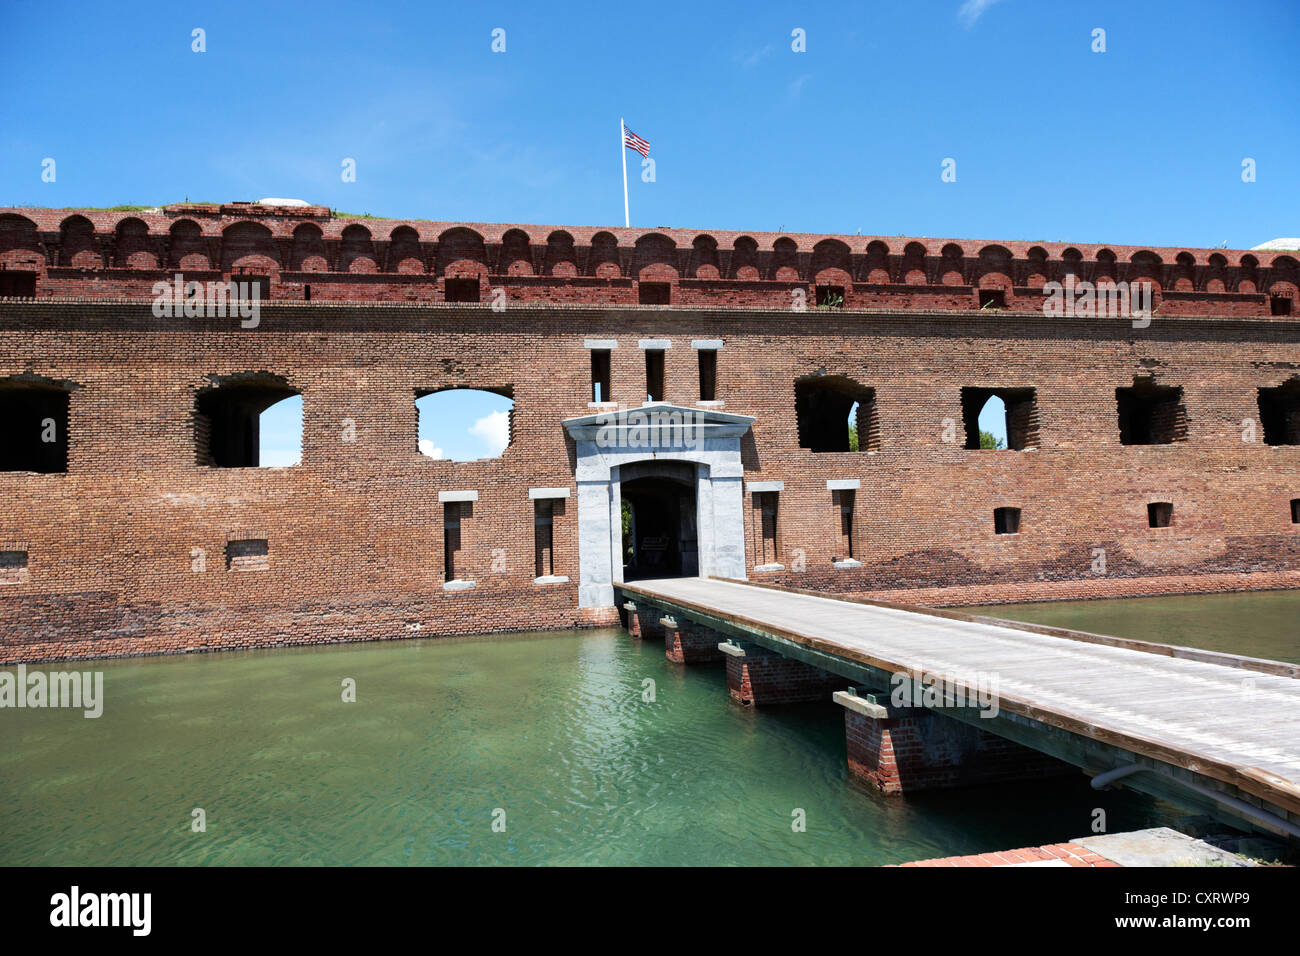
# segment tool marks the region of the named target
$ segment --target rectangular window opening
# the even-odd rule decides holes
[[[663,401],[665,390],[664,382],[665,378],[665,351],[660,349],[647,349],[645,353],[646,371],[646,385],[647,401]]]
[[[1004,289],[979,289],[979,305],[980,309],[1006,309],[1006,294]]]
[[[611,352],[607,350],[591,350],[591,360],[592,402],[599,403],[606,403],[611,401]]]
[[[1269,445],[1300,445],[1300,382],[1293,380],[1284,386],[1273,388],[1259,388],[1257,397],[1264,442]]]
[[[0,387],[0,471],[19,471],[43,473],[66,473],[68,469],[68,436],[70,409],[70,393],[62,388],[36,386]]]
[[[779,545],[777,536],[778,524],[778,492],[757,492],[755,495],[757,508],[759,512],[760,536],[761,544],[759,550],[762,564],[779,564]]]
[[[1270,296],[1270,314],[1274,316],[1288,316],[1292,314],[1293,304],[1293,299],[1289,296]]]
[[[702,349],[698,351],[699,367],[700,401],[715,401],[717,393],[716,383],[717,363],[717,351],[710,349]]]
[[[226,547],[226,566],[228,571],[260,571],[269,569],[269,554],[268,539],[262,538],[228,540]]]
[[[1168,502],[1152,502],[1147,505],[1149,528],[1161,528],[1168,527],[1172,524],[1173,504]]]
[[[638,288],[639,304],[646,305],[670,305],[671,285],[666,282],[640,282]]]
[[[795,413],[799,447],[818,453],[872,451],[880,446],[879,430],[874,389],[863,386],[843,376],[818,375],[796,380],[795,385]]]
[[[1115,389],[1121,445],[1146,445],[1167,444],[1187,441],[1187,418],[1180,387],[1162,387],[1146,384],[1128,388],[1124,387]]]
[[[476,278],[446,278],[444,282],[444,301],[458,303],[475,303],[480,302],[480,281]]]
[[[853,538],[854,510],[856,494],[854,490],[842,489],[834,492],[839,514],[839,531],[838,552],[835,556],[837,560],[843,558],[854,559]]]
[[[994,508],[995,534],[1019,534],[1021,509],[1013,507]]]
[[[268,300],[270,296],[270,276],[263,273],[253,271],[245,267],[237,267],[232,274],[232,282],[244,284],[236,287],[240,290],[236,295],[252,298],[251,286],[256,285],[258,298],[262,301]]]
[[[843,286],[829,285],[818,285],[815,290],[817,306],[825,308],[843,308],[845,301],[845,290]]]
[[[998,449],[1022,450],[1038,447],[1038,416],[1035,388],[992,388],[962,387],[961,392],[962,415],[965,428],[965,449]]]
[[[445,502],[443,507],[444,517],[443,521],[444,533],[444,581],[449,582],[457,580],[457,558],[462,548],[462,520],[467,502]]]
[[[1300,498],[1296,498],[1290,500],[1290,511],[1292,523],[1300,524]]]
[[[35,297],[36,273],[31,271],[9,270],[0,270],[0,297]]]
[[[194,425],[196,463],[206,467],[259,467],[261,463],[261,416],[273,406],[299,394],[273,375],[260,379],[225,383],[215,388],[204,390],[196,395],[193,419]],[[300,432],[294,439],[301,451]]]
[[[554,576],[553,526],[554,522],[554,501],[545,499],[539,499],[534,502],[535,578]]]
[[[28,552],[25,548],[0,550],[0,584],[18,584],[29,580],[28,561]]]

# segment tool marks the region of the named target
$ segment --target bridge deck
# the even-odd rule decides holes
[[[1300,679],[1237,667],[1043,634],[1018,628],[949,618],[714,579],[684,578],[635,582],[623,587],[737,623],[742,623],[810,647],[890,672],[920,670],[927,674],[959,676],[979,672],[996,676],[999,708],[1222,780],[1294,813],[1300,812]]]

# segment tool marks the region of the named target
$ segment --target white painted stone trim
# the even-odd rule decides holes
[[[476,587],[475,581],[471,580],[456,579],[451,581],[447,581],[443,583],[443,590],[448,591],[458,591],[472,589]]]
[[[707,408],[720,408],[725,406],[725,401],[721,400],[711,400],[709,401],[698,401],[695,403],[698,407]]]
[[[534,579],[534,584],[539,585],[547,585],[568,583],[570,579],[566,576],[541,576]]]
[[[837,569],[852,569],[862,567],[862,563],[854,559],[846,559],[833,562],[833,567]]]
[[[447,491],[439,491],[438,496],[439,503],[460,502],[477,502],[479,493],[475,490],[449,490]]]
[[[827,490],[860,490],[860,479],[832,479],[826,481]]]
[[[777,481],[766,481],[746,482],[745,487],[747,493],[784,492],[784,483],[782,479]]]
[[[754,572],[766,572],[781,571],[785,570],[785,565],[777,563],[772,564],[760,565],[754,568]]]
[[[591,350],[615,350],[617,347],[617,339],[604,339],[588,338],[584,340],[584,348]]]
[[[591,409],[617,409],[620,405],[616,402],[588,402],[587,407]]]
[[[691,343],[691,348],[697,350],[709,350],[714,351],[723,349],[723,340],[715,339],[694,339]]]
[[[871,719],[878,720],[888,719],[890,715],[888,709],[879,704],[860,697],[856,694],[843,691],[835,691],[832,696],[832,700],[839,705]]]
[[[653,410],[619,410],[612,425],[605,415],[595,414],[564,420],[564,428],[576,443],[575,491],[579,544],[578,596],[580,608],[613,607],[615,586],[622,581],[621,488],[623,466],[654,462],[681,462],[695,465],[698,556],[700,574],[745,580],[746,572],[741,438],[753,422],[752,417],[666,404]],[[674,428],[659,425],[653,419],[662,413],[696,416],[698,440],[685,447],[673,437]],[[634,447],[607,441],[634,429],[644,429],[649,442],[638,441]],[[639,423],[645,418],[652,419],[648,425]]]
[[[671,347],[671,340],[667,339],[640,339],[638,342],[638,347],[643,350],[669,350]]]
[[[529,499],[550,499],[569,498],[571,493],[571,489],[564,487],[540,487],[529,489]]]

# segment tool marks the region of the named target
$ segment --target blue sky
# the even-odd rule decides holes
[[[999,0],[963,17],[966,0],[896,3],[592,4],[313,3],[309,8],[267,3],[11,3],[4,4],[6,95],[0,108],[0,203],[55,206],[299,197],[347,211],[417,218],[617,225],[622,213],[618,118],[651,142],[657,181],[642,183],[638,155],[629,153],[632,224],[1146,244],[1247,246],[1300,231],[1300,74],[1295,70],[1300,4],[1290,1],[1069,3]],[[41,160],[56,159],[57,182],[41,182]],[[357,182],[341,182],[342,159],[357,160]],[[957,182],[939,180],[944,158],[957,160]],[[190,51],[194,27],[206,30],[207,53]],[[491,52],[491,30],[506,30],[506,53]],[[1257,162],[1257,182],[1241,182],[1241,161]],[[1106,53],[1093,53],[1091,32],[1106,29]],[[806,30],[806,53],[791,51],[794,28]]]
[[[0,205],[91,206],[295,197],[352,212],[427,219],[617,225],[623,216],[618,117],[650,142],[656,178],[643,183],[639,155],[628,152],[632,225],[1170,245],[1247,247],[1300,232],[1300,72],[1296,68],[1300,5],[1292,0],[1067,3],[1036,0],[917,0],[905,3],[608,4],[272,3],[70,3],[8,1],[0,14],[7,40],[0,119]],[[941,182],[943,160],[956,160],[956,182]],[[192,52],[194,28],[205,30],[206,53]],[[341,163],[356,161],[356,182],[342,182]],[[40,179],[45,158],[56,160],[55,182]],[[1255,161],[1256,182],[1242,182],[1242,161]],[[505,53],[490,49],[496,28],[505,30]],[[805,31],[806,52],[791,50],[795,29]],[[1105,30],[1105,53],[1091,51],[1097,28]]]

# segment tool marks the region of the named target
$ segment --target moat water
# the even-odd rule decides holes
[[[1300,590],[1283,591],[1021,604],[970,609],[975,612],[1042,624],[1289,662],[1300,663]]]
[[[730,702],[721,665],[681,667],[666,662],[661,641],[636,642],[620,631],[583,631],[104,661],[79,665],[104,672],[104,715],[94,720],[70,710],[0,710],[0,865],[296,864],[743,865],[880,864],[1054,842],[1089,833],[1095,808],[1105,809],[1109,831],[1178,822],[1182,811],[1139,794],[1091,791],[1084,776],[889,799],[851,783],[846,770],[842,711],[833,704],[747,711]],[[1185,616],[1182,640],[1254,655],[1296,660],[1300,591],[1225,597],[1167,599],[1163,613],[1144,602],[1112,601],[996,609],[1017,616],[1069,614],[1052,622],[1158,640],[1174,639],[1157,622]],[[356,681],[356,703],[342,702],[342,682]],[[195,808],[206,813],[206,832],[191,831]],[[644,701],[647,678],[654,682],[654,701]],[[794,829],[800,810],[807,829]]]

